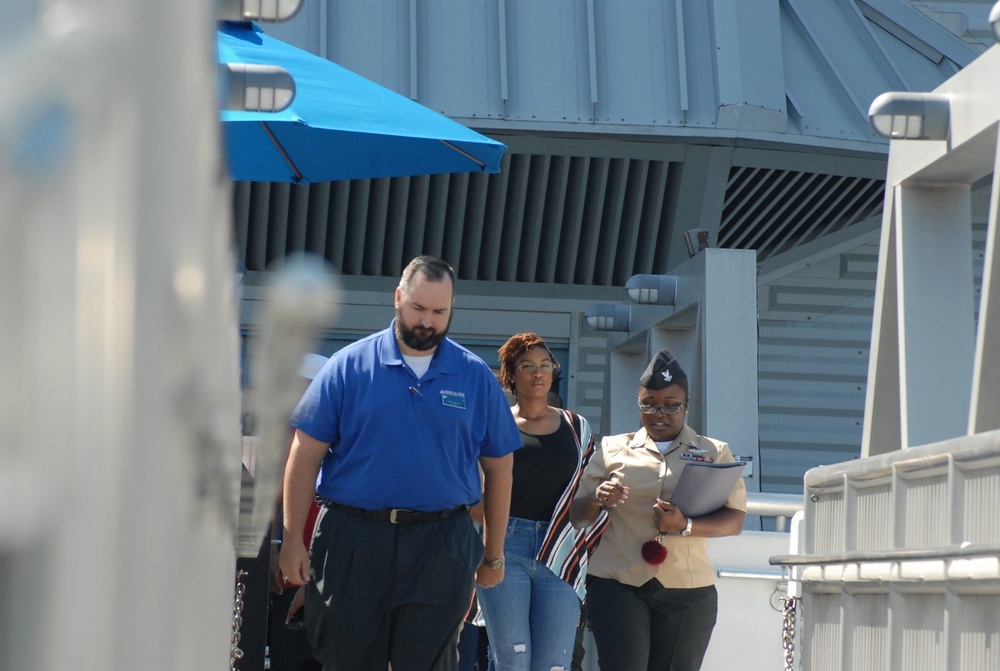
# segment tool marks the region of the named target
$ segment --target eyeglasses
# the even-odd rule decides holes
[[[530,362],[524,362],[517,365],[516,369],[521,372],[528,373],[534,373],[536,370],[543,373],[550,373],[557,369],[557,365],[550,363],[535,364]]]
[[[688,401],[686,399],[684,402],[674,405],[651,405],[640,403],[638,404],[639,410],[642,414],[650,415],[654,415],[658,412],[661,412],[666,415],[676,415],[687,405]]]

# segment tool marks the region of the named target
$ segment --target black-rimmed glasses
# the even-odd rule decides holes
[[[658,412],[661,412],[666,415],[677,415],[687,404],[687,399],[683,402],[675,405],[652,405],[640,403],[638,404],[639,410],[642,414],[650,415],[654,415]]]

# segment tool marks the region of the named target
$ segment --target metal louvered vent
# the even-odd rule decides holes
[[[634,158],[585,157],[541,154],[507,154],[500,175],[462,174],[336,182],[301,186],[266,183],[237,183],[235,193],[236,234],[240,256],[249,270],[263,270],[290,253],[306,251],[322,255],[347,275],[396,276],[410,259],[420,254],[438,255],[452,264],[461,279],[593,285],[622,285],[634,273],[665,273],[670,235],[670,180],[677,177],[669,162]]]
[[[784,170],[734,166],[730,172],[718,241],[718,246],[726,248],[757,249],[759,261],[867,219],[881,211],[884,192],[884,180],[852,176],[845,176]]]
[[[447,259],[461,279],[622,287],[630,276],[641,273],[667,274],[671,240],[676,241],[675,220],[679,215],[681,163],[637,157],[595,157],[542,153],[507,153],[499,175],[457,174],[297,185],[238,182],[234,192],[236,235],[240,256],[249,270],[264,270],[291,253],[306,251],[321,255],[348,276],[397,276],[410,259],[424,253]],[[721,247],[755,249],[762,260],[864,220],[881,211],[884,181],[870,178],[733,165],[730,170],[716,244]]]

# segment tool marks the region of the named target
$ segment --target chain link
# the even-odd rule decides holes
[[[794,671],[795,638],[796,614],[797,606],[799,599],[796,597],[786,597],[781,600],[783,605],[783,613],[784,611],[782,634],[782,645],[784,650],[785,664],[785,671]]]
[[[243,619],[242,615],[244,604],[244,598],[246,587],[243,579],[249,572],[242,570],[238,570],[236,574],[235,601],[233,611],[233,627],[231,643],[230,671],[237,671],[239,663],[245,653],[239,647],[241,635],[241,628]]]

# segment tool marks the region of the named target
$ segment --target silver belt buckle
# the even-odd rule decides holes
[[[397,518],[398,513],[411,513],[412,511],[405,509],[391,509],[390,512],[389,521],[393,524],[399,524],[398,517]]]

